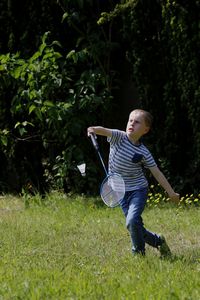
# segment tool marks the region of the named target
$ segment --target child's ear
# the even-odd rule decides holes
[[[146,126],[144,134],[147,134],[149,132],[150,128],[151,127]]]

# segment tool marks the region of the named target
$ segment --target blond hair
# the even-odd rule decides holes
[[[152,126],[153,120],[153,116],[148,111],[141,109],[136,109],[132,111],[131,112],[130,114],[134,112],[138,113],[136,112],[138,112],[142,114],[143,114],[145,123],[147,127],[151,128]]]

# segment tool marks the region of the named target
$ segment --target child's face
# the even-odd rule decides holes
[[[141,137],[149,131],[149,127],[146,125],[145,120],[144,114],[142,112],[134,111],[130,114],[126,129],[126,132],[129,138],[136,141],[140,139],[140,137]]]

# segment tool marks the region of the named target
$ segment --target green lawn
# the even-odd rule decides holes
[[[171,206],[167,204],[156,207],[147,208],[144,214],[145,226],[151,230],[165,235],[174,255],[172,260],[161,260],[158,253],[155,249],[147,248],[147,254],[145,258],[131,256],[131,246],[129,236],[125,227],[125,221],[120,208],[110,209],[100,204],[100,200],[90,198],[65,196],[61,194],[52,194],[43,200],[45,205],[40,205],[39,197],[29,198],[24,206],[24,199],[8,196],[0,197],[0,299],[89,299],[93,300],[98,299],[140,299],[163,299],[192,299],[196,300],[200,299],[200,208],[194,207],[187,208]]]

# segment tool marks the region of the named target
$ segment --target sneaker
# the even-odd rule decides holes
[[[158,246],[158,250],[160,251],[161,258],[166,257],[171,257],[172,254],[170,249],[166,241],[164,236],[161,235],[160,238],[161,244],[162,245]]]

